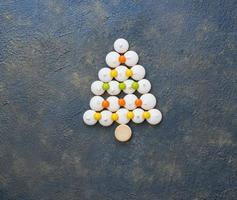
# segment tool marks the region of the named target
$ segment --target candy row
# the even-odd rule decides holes
[[[104,82],[110,82],[114,77],[117,81],[122,82],[126,80],[130,77],[135,80],[140,80],[144,78],[145,76],[145,71],[144,67],[140,65],[136,65],[129,69],[125,66],[121,65],[117,67],[116,68],[111,70],[110,68],[103,68],[99,70],[98,75],[99,79]]]
[[[124,64],[130,67],[131,67],[137,64],[139,59],[139,58],[136,52],[134,51],[127,51],[124,55],[120,55],[120,54],[114,51],[108,53],[105,60],[108,66],[112,68],[115,68],[122,64]]]
[[[93,94],[97,95],[101,95],[106,91],[111,95],[117,95],[122,91],[127,94],[131,94],[135,92],[137,90],[139,93],[144,94],[148,93],[149,92],[151,88],[151,84],[147,79],[143,79],[137,82],[131,79],[129,79],[127,80],[119,83],[118,81],[113,80],[107,83],[107,82],[98,81],[94,81],[91,86],[91,90]]]
[[[143,94],[139,99],[136,95],[132,94],[129,94],[124,97],[119,99],[119,98],[115,96],[111,96],[109,97],[105,100],[103,97],[99,96],[95,96],[91,98],[90,103],[90,108],[95,111],[100,111],[104,109],[108,109],[109,111],[114,112],[120,109],[120,107],[123,107],[129,110],[133,110],[137,108],[138,107],[140,107],[145,110],[149,110],[155,107],[156,105],[156,100],[155,96],[149,93],[145,94]]]
[[[136,109],[132,111],[130,111],[124,108],[121,109],[120,109],[115,113],[110,112],[112,111],[105,110],[99,113],[92,110],[88,110],[84,113],[83,118],[84,122],[88,125],[93,125],[97,123],[97,120],[103,126],[110,126],[115,121],[120,124],[126,124],[131,120],[135,123],[141,123],[146,119],[149,124],[155,125],[161,122],[162,116],[161,112],[157,109],[152,109],[148,111],[144,111],[143,109],[139,108]]]

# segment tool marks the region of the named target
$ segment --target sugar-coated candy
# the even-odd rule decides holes
[[[120,82],[119,85],[120,90],[124,90],[126,87],[125,83],[124,82]]]
[[[124,64],[126,60],[126,59],[124,55],[120,55],[119,60],[120,64]]]
[[[118,117],[117,113],[112,113],[111,117],[113,121],[115,121],[119,118]]]
[[[108,110],[110,110],[112,112],[116,112],[120,107],[119,102],[118,104],[119,98],[115,96],[111,96],[107,98],[107,100],[109,103]]]
[[[109,106],[109,102],[106,100],[105,99],[102,103],[102,107],[104,108],[108,108]]]
[[[90,103],[90,108],[95,111],[101,111],[103,108],[102,103],[104,100],[105,99],[100,96],[95,96],[91,98]]]
[[[131,111],[130,110],[127,114],[127,118],[130,119],[132,119],[134,116],[133,112]]]
[[[115,68],[119,66],[120,64],[119,60],[120,54],[116,53],[118,52],[113,51],[111,52],[106,55],[106,59],[105,59],[108,66],[112,68]]]
[[[139,65],[136,65],[131,68],[132,72],[133,72],[132,77],[134,80],[140,80],[144,78],[145,76],[145,70],[143,66]]]
[[[139,87],[137,91],[142,94],[145,94],[149,92],[151,88],[151,84],[150,81],[147,80],[147,79],[143,79],[139,81],[138,80]]]
[[[131,77],[133,73],[131,69],[127,69],[126,71],[126,75],[127,77]]]
[[[132,85],[134,81],[130,79],[129,79],[125,81],[124,82],[124,83],[126,86],[124,90],[122,91],[127,94],[131,94],[134,93],[135,90],[133,89]]]
[[[128,41],[122,38],[117,39],[114,43],[114,47],[115,51],[117,51],[119,53],[124,53],[128,50],[129,46],[129,45]]]
[[[141,107],[146,110],[149,110],[155,107],[156,103],[156,99],[155,96],[149,93],[145,94],[144,94],[139,98],[142,100],[142,104]]]
[[[126,71],[128,68],[122,65],[121,65],[116,68],[117,72],[117,76],[115,78],[117,81],[122,82],[128,79],[128,77],[126,75]]]
[[[136,95],[132,94],[129,94],[124,97],[125,102],[125,106],[124,107],[129,110],[133,110],[137,107],[136,106],[135,102],[137,98]]]
[[[152,124],[153,125],[159,124],[160,123],[162,119],[162,115],[160,111],[157,109],[152,109],[148,111],[150,113],[150,117],[147,119],[148,123]]]
[[[136,90],[140,87],[139,86],[138,82],[134,81],[133,80],[132,87],[135,91]]]
[[[107,68],[103,68],[99,70],[98,75],[99,79],[104,82],[108,82],[112,80],[111,73],[111,69]]]
[[[145,119],[149,119],[150,117],[150,113],[148,111],[144,111],[143,114],[143,118]]]
[[[118,73],[116,69],[112,69],[114,70],[111,70],[110,75],[112,78],[116,77]]]
[[[96,112],[94,115],[94,119],[98,121],[99,120],[101,119],[101,115],[100,112]]]
[[[111,112],[107,110],[103,110],[101,113],[101,120],[100,118],[99,123],[103,126],[110,126],[113,122],[112,117],[111,119],[112,113]]]
[[[104,92],[103,87],[102,89],[103,83],[104,82],[98,81],[94,81],[91,85],[91,90],[93,94],[98,95],[102,95]]]
[[[109,87],[109,83],[105,82],[104,82],[102,86],[102,89],[106,91],[108,90],[110,86]]]
[[[136,52],[132,51],[127,51],[124,55],[126,59],[125,63],[126,65],[131,67],[137,64],[138,62],[139,57],[138,56]]]
[[[125,101],[123,98],[121,98],[118,100],[118,103],[120,106],[124,106],[126,102]]]
[[[120,92],[121,91],[119,87],[119,83],[116,81],[110,81],[109,84],[109,89],[106,91],[111,95],[118,95]]]
[[[136,108],[138,109],[133,110],[134,117],[133,117],[132,121],[135,123],[142,123],[144,120],[143,116],[144,110],[140,108]]]
[[[83,121],[86,122],[84,123],[88,125],[92,125],[96,124],[97,121],[96,120],[94,117],[95,111],[91,110],[87,110],[83,115]]]
[[[142,100],[140,99],[136,99],[135,101],[135,105],[138,107],[140,107],[142,104]]]
[[[126,124],[130,121],[129,120],[127,117],[128,110],[124,108],[119,109],[117,112],[116,112],[118,116],[117,123],[122,124]]]

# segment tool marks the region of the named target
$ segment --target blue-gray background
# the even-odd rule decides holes
[[[233,0],[181,0],[133,1],[114,0],[106,1],[70,0],[0,0],[0,200],[95,200],[220,200],[233,200],[237,198],[237,168],[236,117],[237,107],[236,103],[237,83],[237,2]],[[128,144],[119,144],[114,140],[113,133],[116,126],[105,128],[98,125],[91,127],[84,126],[82,119],[83,112],[89,108],[89,100],[92,96],[89,85],[96,79],[98,70],[105,66],[104,58],[112,48],[114,40],[124,36],[130,43],[131,49],[136,50],[140,57],[140,62],[146,69],[148,78],[152,84],[152,92],[157,98],[165,119],[159,126],[153,127],[145,123],[141,125],[131,124],[135,136]]]

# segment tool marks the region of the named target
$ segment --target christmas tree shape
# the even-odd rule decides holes
[[[115,133],[116,139],[122,142],[128,141],[132,137],[132,132],[129,126],[125,125],[131,120],[135,123],[141,123],[145,120],[149,123],[153,125],[159,124],[162,119],[162,115],[160,111],[154,108],[157,102],[156,98],[153,94],[149,93],[151,89],[151,83],[146,79],[144,79],[146,73],[144,67],[138,64],[139,57],[135,51],[128,50],[129,48],[129,44],[126,39],[119,38],[114,43],[114,51],[107,54],[105,61],[108,66],[99,70],[98,75],[99,80],[93,82],[91,86],[91,91],[95,96],[90,99],[90,108],[92,109],[86,111],[83,116],[84,122],[88,125],[93,125],[98,122],[103,126],[109,126],[116,122],[120,125],[116,128]],[[100,96],[107,92],[110,95],[107,99]],[[122,92],[124,93],[123,98],[116,97]],[[136,90],[140,97],[133,94]]]

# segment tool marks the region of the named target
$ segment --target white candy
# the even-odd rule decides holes
[[[117,39],[114,43],[114,47],[115,51],[117,51],[119,53],[124,53],[128,50],[129,46],[129,45],[128,41],[122,38]]]
[[[151,117],[147,119],[148,123],[153,124],[151,125],[155,125],[161,122],[162,118],[162,116],[161,112],[157,109],[151,109],[150,111],[149,109],[150,116]]]
[[[93,96],[95,97],[91,98],[90,103],[90,108],[95,111],[101,111],[103,108],[102,103],[104,100],[105,99],[100,96]]]
[[[118,103],[119,98],[115,96],[111,96],[107,98],[107,100],[109,103],[108,111],[109,110],[112,112],[116,112],[120,107],[120,105]]]
[[[129,79],[125,81],[124,82],[126,86],[126,87],[123,91],[125,92],[123,93],[130,94],[134,93],[135,90],[132,88],[132,84],[134,81],[130,79]]]
[[[122,82],[128,79],[128,77],[126,75],[126,71],[128,68],[122,65],[121,65],[116,68],[117,72],[117,76],[115,78],[117,81]]]
[[[136,123],[142,123],[144,120],[143,116],[144,110],[143,110],[139,108],[138,108],[134,110],[133,111],[134,116],[132,120],[132,121]]]
[[[104,82],[98,81],[94,81],[91,85],[91,90],[93,94],[98,95],[102,95],[104,92],[103,87],[102,89],[103,83]]]
[[[147,80],[147,79],[143,79],[139,81],[138,80],[139,87],[137,91],[142,94],[145,94],[149,92],[151,88],[151,84],[150,81]]]
[[[136,65],[131,68],[131,69],[133,73],[132,78],[135,80],[140,80],[144,78],[145,76],[145,70],[143,66],[139,65]]]
[[[119,83],[116,81],[110,81],[109,84],[109,89],[106,91],[111,95],[118,95],[120,92],[121,91],[119,87]]]
[[[124,97],[125,102],[125,106],[124,107],[129,110],[134,110],[136,107],[135,102],[137,98],[136,95],[132,94],[129,94]]]
[[[127,117],[128,110],[124,108],[119,109],[117,112],[116,112],[118,116],[117,123],[122,124],[126,124],[130,121],[129,120]]]
[[[111,67],[111,68],[115,68],[119,66],[120,64],[119,60],[120,54],[117,54],[119,53],[113,51],[113,52],[108,53],[106,56],[106,61],[107,65]]]
[[[103,126],[110,126],[113,122],[112,118],[111,117],[112,113],[110,111],[106,110],[105,110],[101,112],[101,120],[100,118],[99,123]]]
[[[137,64],[138,62],[139,57],[138,56],[136,52],[132,51],[129,51],[124,54],[124,55],[126,59],[125,65],[126,64],[128,66],[133,66]]]
[[[111,69],[107,68],[103,68],[99,70],[98,75],[99,79],[104,82],[108,82],[112,80],[112,78],[110,74],[111,73]]]
[[[145,94],[144,94],[139,98],[142,100],[142,104],[141,107],[146,110],[149,110],[155,107],[156,103],[156,99],[155,96],[149,93]]]
[[[83,117],[83,121],[88,125],[93,125],[97,123],[95,122],[97,122],[94,118],[95,111],[91,110],[87,110],[84,114]]]

